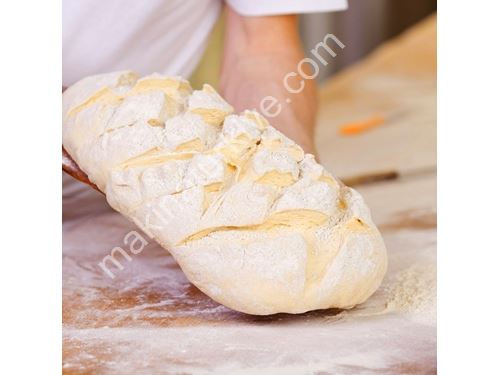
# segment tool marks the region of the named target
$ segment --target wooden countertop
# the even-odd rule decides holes
[[[327,310],[298,315],[255,317],[234,312],[214,302],[189,284],[171,257],[156,244],[150,244],[110,280],[97,265],[114,247],[122,245],[123,235],[135,227],[107,207],[99,194],[63,179],[67,187],[63,202],[63,371],[67,373],[200,374],[210,373],[253,374],[425,374],[436,372],[436,324],[435,320],[436,260],[436,19],[431,17],[398,38],[384,45],[363,61],[333,78],[322,87],[317,143],[322,162],[339,176],[349,177],[392,170],[400,173],[401,178],[356,187],[366,199],[386,241],[389,257],[389,269],[382,286],[367,302],[349,311]],[[379,113],[389,118],[386,124],[356,136],[338,136],[338,127],[345,123],[366,118]]]

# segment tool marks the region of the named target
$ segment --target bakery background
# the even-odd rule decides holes
[[[71,217],[65,217],[63,260],[63,372],[68,373],[230,373],[284,374],[288,373],[339,374],[432,374],[436,371],[436,19],[432,13],[435,1],[350,1],[350,10],[336,14],[304,16],[302,26],[305,45],[316,43],[327,32],[332,32],[348,45],[322,75],[317,134],[317,144],[322,163],[345,180],[350,180],[366,200],[386,242],[389,260],[388,272],[380,289],[365,303],[351,310],[315,311],[297,316],[283,314],[257,317],[236,313],[210,300],[187,281],[173,259],[155,244],[124,267],[116,279],[103,278],[96,264],[133,225],[102,203],[95,207],[97,193],[89,189],[80,202],[66,202]],[[215,30],[203,62],[192,78],[194,88],[206,81],[216,85],[218,36],[221,22]],[[385,122],[372,129],[344,137],[340,132],[344,125],[369,119],[381,115]]]
[[[343,49],[326,67],[322,66],[317,81],[322,82],[329,77],[361,59],[372,51],[383,42],[396,36],[422,19],[436,11],[437,4],[436,0],[371,0],[369,1],[349,1],[349,7],[346,11],[329,13],[306,14],[300,16],[300,31],[305,51],[308,51],[328,33],[332,33],[347,44],[347,48]],[[200,87],[204,83],[209,83],[217,88],[221,54],[223,43],[223,35],[224,19],[221,18],[214,29],[208,47],[200,64],[190,79],[194,87]]]

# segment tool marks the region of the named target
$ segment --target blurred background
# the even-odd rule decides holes
[[[383,42],[396,36],[422,19],[436,11],[437,0],[350,0],[348,10],[340,12],[302,15],[300,21],[300,31],[305,51],[311,50],[328,33],[334,33],[348,48],[343,49],[328,66],[321,69],[318,79],[320,82],[361,59]],[[200,87],[204,83],[209,83],[217,87],[223,41],[224,20],[222,16],[212,33],[207,50],[199,66],[190,79],[194,87]]]

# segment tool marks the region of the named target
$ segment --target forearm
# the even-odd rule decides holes
[[[259,110],[268,117],[272,124],[299,143],[308,151],[313,151],[313,136],[316,108],[316,89],[314,80],[300,80],[305,83],[302,90],[292,92],[288,90],[284,82],[284,77],[289,73],[297,71],[297,65],[304,56],[297,30],[297,16],[243,17],[238,15],[228,7],[227,12],[224,54],[221,75],[221,90],[226,99],[239,111],[250,108]],[[262,109],[265,97],[272,97],[276,99],[276,104],[271,112],[266,113]],[[290,78],[290,84],[296,87],[298,83]]]

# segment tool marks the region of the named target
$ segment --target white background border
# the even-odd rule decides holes
[[[500,188],[500,56],[499,51],[500,39],[500,10],[497,1],[438,1],[438,374],[500,374],[499,331],[500,309],[499,301],[500,291],[500,208],[499,204]]]
[[[1,315],[0,322],[1,351],[0,374],[55,374],[61,372],[61,158],[60,154],[61,142],[61,8],[58,2],[42,1],[0,2],[0,65],[1,69],[0,86],[0,129],[1,217],[0,280],[1,290],[0,297]]]

